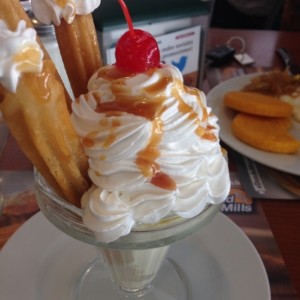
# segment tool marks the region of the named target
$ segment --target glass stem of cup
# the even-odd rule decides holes
[[[113,249],[101,247],[97,248],[99,252],[108,273],[114,285],[117,286],[120,292],[126,295],[140,297],[148,291],[151,287],[151,282],[155,277],[168,251],[169,246],[163,246],[163,247],[144,249]]]

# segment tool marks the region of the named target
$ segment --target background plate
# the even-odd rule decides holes
[[[218,116],[220,128],[220,139],[233,149],[249,158],[267,166],[286,172],[297,175],[300,175],[300,153],[287,155],[288,154],[277,154],[256,149],[244,143],[238,139],[232,134],[231,127],[232,120],[235,115],[234,111],[228,108],[223,105],[223,98],[224,94],[230,91],[236,91],[242,89],[245,85],[249,83],[252,77],[258,76],[258,74],[251,74],[249,75],[244,75],[222,82],[210,91],[207,96],[207,104],[211,107],[214,114]],[[294,137],[300,140],[300,124],[294,121],[293,126],[290,132]]]

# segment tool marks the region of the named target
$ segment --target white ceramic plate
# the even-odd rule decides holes
[[[190,280],[192,293],[191,299],[196,300],[202,299],[219,300],[270,300],[270,292],[268,280],[265,269],[259,255],[249,240],[239,228],[220,212],[213,221],[204,228],[198,232],[172,246],[168,256],[176,262]],[[0,254],[0,283],[1,299],[17,300],[24,299],[37,300],[72,299],[71,291],[82,268],[96,257],[96,253],[93,247],[82,243],[69,237],[58,230],[43,217],[39,212],[22,226],[5,245]]]
[[[270,167],[286,172],[297,175],[300,175],[300,152],[292,155],[278,154],[262,151],[254,148],[242,142],[233,135],[231,129],[231,123],[235,113],[230,109],[226,108],[223,104],[223,97],[225,93],[230,91],[239,90],[247,84],[253,76],[257,76],[258,74],[244,75],[222,82],[210,91],[207,96],[207,103],[212,109],[215,115],[217,115],[219,119],[220,131],[220,139],[233,149],[251,159]],[[295,122],[290,132],[296,138],[300,140],[300,124]]]

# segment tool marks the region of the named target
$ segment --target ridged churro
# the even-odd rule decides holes
[[[25,11],[19,0],[3,0],[1,1],[0,2],[0,20],[3,20],[7,26],[10,30],[14,30],[17,28],[19,20],[24,20],[26,23],[27,28],[33,28],[33,25],[29,17]],[[50,57],[39,37],[37,35],[36,39],[44,54],[44,58],[46,59],[50,59]],[[71,105],[71,101],[70,97],[68,93],[65,88],[64,94],[65,92],[65,99],[66,99],[69,110],[70,110]],[[57,71],[56,71],[55,75],[59,81],[63,82],[62,81]]]
[[[24,152],[43,176],[55,189],[60,195],[64,196],[73,204],[80,206],[80,198],[83,193],[88,187],[88,183],[86,179],[87,161],[84,154],[79,140],[72,126],[67,108],[64,102],[60,100],[64,97],[63,89],[59,82],[55,79],[53,66],[51,66],[52,62],[45,60],[42,74],[24,74],[19,82],[16,93],[7,93],[0,105],[1,110],[5,120],[11,132]],[[47,84],[45,88],[45,81]]]
[[[55,29],[57,40],[66,71],[75,97],[78,97],[82,94],[87,92],[87,87],[88,81],[93,74],[101,65],[101,60],[97,38],[93,20],[91,13],[87,15],[76,15],[73,22],[70,24],[63,20],[59,26],[55,26]]]
[[[62,2],[56,1],[32,0],[32,7],[35,15],[42,23],[49,24],[53,23],[55,27],[56,37],[67,74],[75,97],[76,98],[82,94],[87,92],[87,84],[89,79],[98,68],[102,65],[96,30],[91,12],[100,5],[100,0],[91,0],[79,5],[73,1],[66,1]]]
[[[20,20],[24,20],[26,23],[27,28],[32,27],[33,27],[30,19],[20,3],[20,1],[18,0],[2,0],[0,3],[0,19],[4,21],[9,29],[14,31],[17,27]]]
[[[0,45],[3,55],[0,67],[0,108],[4,118],[12,134],[24,152],[42,175],[53,187],[59,195],[63,196],[75,205],[80,206],[80,197],[89,186],[87,172],[87,159],[84,153],[79,139],[72,125],[65,97],[65,90],[62,84],[57,78],[57,72],[53,63],[43,51],[36,39],[36,34],[31,25],[27,28],[25,20],[18,21],[15,29],[11,30],[6,24],[7,16],[11,20],[7,22],[13,27],[16,23],[18,16],[26,18],[22,11],[21,5],[18,0],[19,7],[15,0],[0,3],[1,18],[0,25]],[[20,11],[20,15],[16,14],[16,8]],[[13,15],[14,21],[9,17]]]

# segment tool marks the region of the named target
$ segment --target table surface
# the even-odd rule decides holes
[[[300,65],[300,32],[283,32],[259,30],[233,30],[212,28],[208,34],[207,49],[211,49],[214,46],[226,43],[230,37],[238,36],[244,39],[246,47],[246,52],[255,60],[254,67],[260,67],[264,69],[275,68],[284,68],[282,61],[276,53],[277,47],[283,47],[287,49],[294,59],[295,62]],[[265,199],[259,199],[260,202],[273,233],[286,265],[292,281],[299,295],[300,295],[300,200],[293,201]],[[243,67],[234,61],[227,65],[218,69],[219,72],[224,72],[230,68],[243,68],[247,74],[247,68],[253,68],[253,66]],[[212,82],[206,78],[203,89],[207,92],[210,89],[218,82]],[[213,73],[213,67],[206,71]]]
[[[271,228],[284,260],[294,285],[300,296],[300,236],[299,232],[300,226],[300,200],[286,201],[267,199],[259,200]],[[283,68],[282,62],[274,51],[279,47],[283,47],[287,48],[294,58],[297,63],[300,64],[300,33],[285,32],[267,31],[240,30],[210,29],[207,42],[207,49],[220,44],[226,43],[229,38],[233,36],[238,36],[244,38],[246,45],[246,52],[250,54],[255,60],[255,66],[265,68],[269,68],[274,67]],[[19,152],[18,148],[14,140],[10,138],[1,158],[0,163],[0,170],[27,170],[32,169],[31,165],[22,154],[15,155],[14,151]],[[206,93],[219,81],[211,75],[206,77],[204,81],[203,88]],[[224,72],[230,68],[241,68],[235,61],[229,65],[218,69],[218,72]],[[213,67],[206,71],[214,74]],[[248,67],[244,67],[246,72]]]

